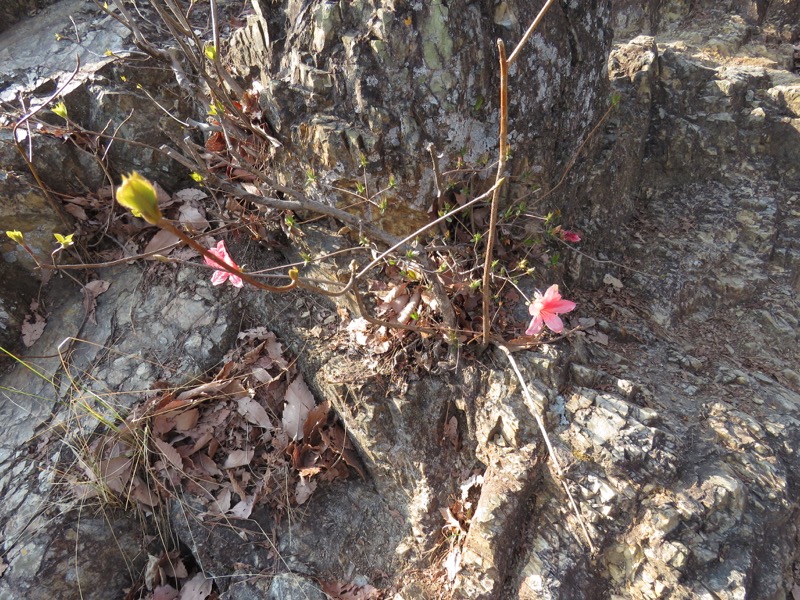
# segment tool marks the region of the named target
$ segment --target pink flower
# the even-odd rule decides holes
[[[581,242],[581,237],[578,233],[568,230],[561,230],[561,236],[562,240],[573,243]]]
[[[526,335],[535,335],[542,331],[544,324],[555,333],[560,333],[563,329],[563,323],[557,315],[571,311],[577,306],[574,302],[562,299],[558,289],[558,285],[554,284],[548,288],[544,295],[536,291],[534,300],[529,307],[529,311],[533,318],[526,332]]]
[[[234,287],[243,287],[243,280],[238,276],[223,270],[214,270],[211,281],[212,285],[222,285],[227,279]],[[228,253],[224,240],[220,240],[217,244],[215,248],[209,248],[208,252],[220,259],[226,264],[234,269],[239,270],[239,268],[231,258]],[[204,256],[205,263],[213,267],[218,267],[218,264]]]
[[[569,230],[561,229],[563,228],[559,225],[552,230],[552,235],[559,237],[561,240],[572,243],[576,243],[581,241],[581,236],[576,232]]]

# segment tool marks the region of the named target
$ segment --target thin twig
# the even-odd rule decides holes
[[[600,127],[607,119],[616,107],[616,105],[613,101],[611,105],[589,133],[573,154],[566,166],[557,184],[536,200],[539,203],[552,194],[562,186],[581,152],[586,145],[593,137]]]
[[[589,547],[592,553],[596,552],[592,541],[588,529],[568,486],[556,454],[554,449],[551,443],[543,421],[529,388],[519,369],[517,364],[510,351],[501,343],[494,344],[505,353],[521,385],[524,397],[531,413],[533,413],[547,447],[549,455],[555,468],[558,478],[566,492],[570,503],[586,538]]]
[[[289,275],[291,282],[285,286],[272,286],[261,282],[244,272],[227,264],[220,258],[213,254],[192,238],[187,235],[166,219],[161,218],[157,226],[176,235],[184,242],[202,255],[206,259],[218,265],[218,269],[239,277],[244,281],[255,287],[266,291],[279,293],[289,291],[297,287],[297,281],[296,272],[290,271]]]
[[[505,170],[508,151],[507,144],[508,108],[508,64],[503,41],[498,38],[497,43],[499,54],[500,76],[500,120],[498,169],[490,209],[490,220],[485,253],[482,289],[483,300],[482,311],[482,344],[484,348],[489,344],[490,328],[491,270],[494,244],[496,237],[497,218],[499,199]]]
[[[22,156],[31,173],[50,204],[65,226],[70,226],[58,205],[39,176],[37,170],[33,164],[32,159],[32,154],[30,158],[22,147],[17,134],[17,129],[44,108],[66,89],[81,69],[80,57],[76,54],[76,66],[73,72],[61,86],[39,106],[24,115],[19,121],[15,123],[12,129],[12,136],[15,146]],[[31,138],[29,133],[29,143]]]
[[[540,23],[554,1],[555,0],[548,0],[542,8],[523,36],[523,37],[517,45],[509,57],[507,62],[509,66],[514,63],[522,48],[531,36]]]
[[[434,177],[437,195],[437,211],[443,194],[442,177],[440,170],[437,151],[433,143],[429,142],[426,146],[426,148],[430,154],[434,173]]]
[[[504,182],[503,178],[500,181],[495,183],[487,192],[450,211],[433,221],[425,225],[411,234],[394,244],[376,258],[366,266],[358,273],[357,278],[360,278],[392,252],[439,223],[451,217],[455,214],[478,202],[483,200],[495,191],[496,187]]]

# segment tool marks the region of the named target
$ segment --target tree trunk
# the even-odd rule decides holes
[[[445,174],[442,186],[468,186],[474,195],[492,185],[498,146],[499,77],[497,39],[504,40],[509,55],[545,2],[440,0],[424,2],[361,0],[335,3],[318,0],[254,0],[264,20],[254,18],[249,27],[251,39],[263,36],[260,52],[253,52],[253,44],[234,37],[233,46],[240,67],[260,67],[271,124],[285,147],[275,151],[272,169],[286,183],[301,187],[309,178],[316,181],[316,193],[327,202],[343,202],[343,195],[331,195],[331,187],[353,190],[366,176],[371,190],[387,186],[391,176],[396,181],[382,225],[388,229],[410,230],[435,204],[437,189],[431,157],[426,148],[430,142],[441,155],[439,168]],[[610,1],[555,2],[511,69],[509,138],[511,153],[512,193],[518,196],[540,187],[546,190],[560,180],[564,168],[607,106],[606,59],[611,45]]]

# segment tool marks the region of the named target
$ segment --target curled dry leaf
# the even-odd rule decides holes
[[[212,396],[226,387],[231,381],[230,379],[225,379],[217,381],[217,380],[206,383],[185,391],[178,395],[177,400],[185,400],[199,398],[205,396]]]
[[[213,513],[222,515],[226,513],[230,510],[232,493],[230,487],[223,487],[219,492],[209,508]]]
[[[236,518],[245,519],[249,518],[252,512],[255,503],[256,497],[255,495],[251,495],[242,500],[232,507],[228,513],[231,516]]]
[[[421,293],[417,290],[411,297],[408,302],[398,314],[397,319],[398,323],[406,324],[410,320],[412,315],[416,312],[419,307],[421,299]]]
[[[146,566],[144,572],[144,576],[145,586],[147,590],[151,591],[160,583],[159,558],[153,555],[148,554]]]
[[[309,413],[303,427],[304,438],[308,441],[310,438],[313,431],[321,425],[323,425],[327,420],[328,415],[330,411],[330,401],[326,400],[319,405],[314,407]]]
[[[199,206],[192,204],[184,204],[179,210],[179,219],[181,223],[196,232],[203,232],[211,228],[205,217],[205,211]]]

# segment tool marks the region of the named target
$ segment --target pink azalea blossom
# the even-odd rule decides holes
[[[526,332],[526,335],[536,335],[542,331],[544,324],[555,333],[560,333],[563,329],[563,322],[557,315],[572,311],[576,306],[574,302],[562,299],[558,289],[558,285],[554,284],[548,288],[544,295],[536,291],[534,300],[529,307],[529,311],[533,318]]]
[[[576,232],[569,230],[561,229],[563,228],[559,225],[552,230],[552,235],[559,237],[561,240],[572,243],[576,243],[581,241],[581,236]]]
[[[234,287],[243,287],[243,280],[238,276],[223,270],[215,270],[212,276],[211,283],[216,286],[223,284],[227,279]],[[239,270],[239,268],[228,253],[224,240],[220,240],[215,247],[209,248],[208,252],[215,256],[234,269]],[[213,267],[218,267],[218,264],[204,256],[205,263]]]
[[[562,240],[572,243],[576,243],[581,241],[581,237],[578,233],[568,230],[562,230],[560,233]]]

